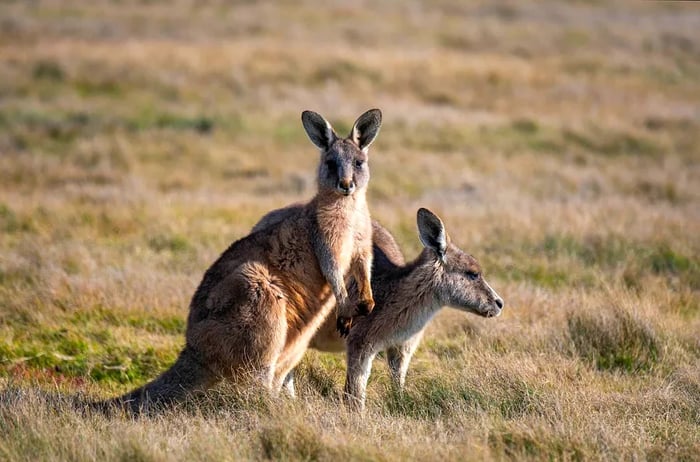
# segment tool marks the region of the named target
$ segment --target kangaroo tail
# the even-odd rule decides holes
[[[187,345],[182,351],[173,366],[161,374],[158,378],[147,384],[122,396],[100,402],[92,403],[92,408],[103,412],[108,412],[120,409],[132,414],[137,414],[157,410],[182,400],[189,395],[211,388],[220,379],[202,361],[197,352]]]

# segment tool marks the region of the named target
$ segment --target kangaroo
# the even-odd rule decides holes
[[[373,360],[378,352],[386,350],[393,381],[402,389],[410,360],[418,345],[427,324],[444,305],[486,317],[495,317],[501,314],[504,304],[503,300],[489,285],[483,277],[481,268],[477,260],[452,243],[440,218],[425,208],[420,208],[417,213],[419,237],[425,248],[414,261],[402,267],[376,276],[375,295],[377,309],[356,321],[346,340],[347,354],[347,371],[345,387],[346,402],[351,408],[360,410],[364,409],[367,382],[370,374]]]
[[[339,352],[347,349],[347,376],[345,388],[346,400],[351,407],[361,410],[364,406],[366,385],[374,356],[381,351],[385,351],[393,384],[399,389],[403,389],[410,361],[422,338],[425,329],[432,318],[444,305],[490,318],[499,315],[505,303],[483,278],[479,264],[475,259],[452,244],[441,220],[429,210],[422,208],[417,213],[419,237],[425,248],[416,260],[408,264],[404,264],[404,258],[392,235],[377,222],[373,220],[373,241],[374,263],[372,274],[372,283],[376,304],[374,311],[368,315],[355,320],[352,329],[345,342],[335,331],[333,319],[327,319],[308,345],[321,351]],[[268,213],[256,227],[261,228],[283,218],[292,207]],[[290,371],[283,384],[287,392],[294,397],[293,372]]]
[[[238,381],[253,378],[274,393],[279,390],[286,375],[298,363],[313,335],[336,304],[337,327],[342,335],[347,335],[354,316],[371,312],[374,306],[370,282],[372,261],[371,238],[371,221],[366,200],[366,190],[369,179],[368,149],[381,127],[381,111],[374,109],[364,113],[356,120],[348,138],[339,138],[327,120],[315,112],[303,111],[301,119],[307,134],[321,152],[318,174],[318,191],[315,197],[292,214],[264,229],[256,231],[232,244],[206,272],[191,301],[186,330],[186,344],[173,366],[153,381],[127,394],[99,404],[101,408],[115,405],[135,413],[180,400],[187,395],[205,390],[223,379]],[[348,297],[345,280],[350,274],[355,280],[358,297],[352,300]]]

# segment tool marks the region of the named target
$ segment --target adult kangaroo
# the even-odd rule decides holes
[[[336,304],[337,328],[346,336],[354,315],[371,313],[374,303],[370,283],[372,260],[371,221],[366,200],[366,190],[369,179],[368,148],[378,133],[381,123],[381,111],[374,109],[364,113],[356,120],[348,137],[340,138],[328,122],[316,112],[304,111],[301,117],[307,135],[320,150],[320,165],[318,169],[318,191],[314,198],[293,214],[264,229],[258,230],[232,244],[206,272],[191,301],[186,330],[186,344],[173,366],[153,381],[125,395],[98,404],[102,406],[116,406],[135,412],[176,401],[191,393],[207,389],[222,379],[237,381],[253,378],[274,393],[280,389],[287,374],[299,361],[316,331]],[[348,296],[344,280],[352,275],[359,295],[351,300]]]
[[[385,351],[393,383],[402,390],[411,359],[429,322],[444,305],[486,317],[499,316],[504,305],[503,299],[491,288],[484,278],[478,261],[452,243],[440,218],[429,210],[422,208],[416,213],[419,237],[424,246],[422,253],[412,262],[406,264],[400,249],[390,232],[373,220],[373,243],[374,263],[372,271],[372,284],[376,305],[373,313],[356,319],[346,341],[336,332],[334,320],[330,318],[323,324],[308,346],[322,351],[337,352],[347,350],[347,374],[345,392],[348,405],[360,409],[364,407],[366,386],[373,359],[379,351]],[[268,213],[253,229],[261,229],[283,219],[302,205],[295,205]],[[294,395],[293,370],[283,382],[287,393]]]

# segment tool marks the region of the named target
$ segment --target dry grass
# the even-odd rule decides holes
[[[591,2],[546,3],[366,2],[233,4],[178,2],[4,2],[0,7],[0,382],[0,458],[6,460],[361,459],[697,459],[700,452],[700,48],[700,11],[693,4],[657,2],[614,4]],[[224,388],[162,416],[137,420],[83,415],[72,410],[72,396],[105,397],[136,387],[170,365],[182,344],[187,302],[206,268],[231,241],[245,234],[267,210],[312,196],[316,156],[298,121],[301,109],[316,109],[345,131],[360,111],[381,106],[386,122],[372,151],[371,212],[394,232],[408,257],[420,250],[414,219],[418,206],[429,206],[442,216],[454,240],[482,261],[490,281],[507,302],[503,317],[489,321],[446,310],[434,321],[413,363],[404,395],[392,392],[385,366],[378,359],[370,385],[366,416],[348,415],[337,402],[344,371],[342,357],[310,351],[298,372],[299,401],[274,400]]]

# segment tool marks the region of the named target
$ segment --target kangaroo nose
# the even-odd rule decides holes
[[[355,185],[353,181],[351,180],[339,180],[338,182],[337,189],[341,192],[347,195],[351,194],[354,190],[355,189]]]
[[[504,303],[502,299],[501,298],[497,298],[495,301],[495,302],[499,309],[502,309],[504,305]]]

